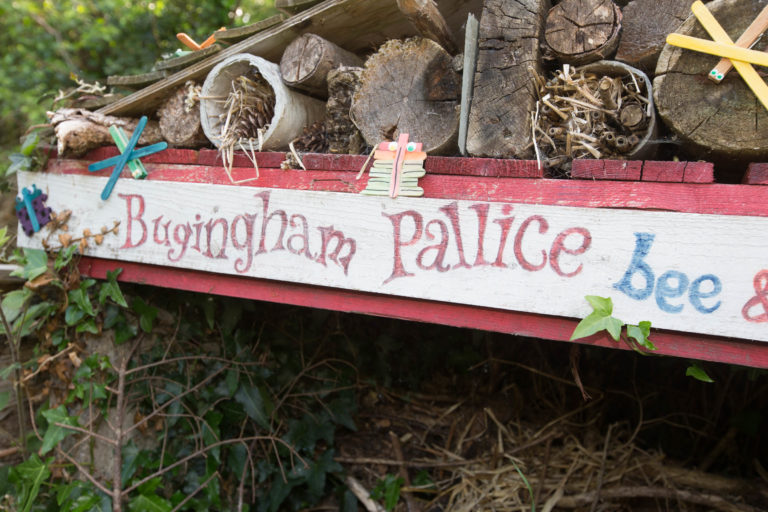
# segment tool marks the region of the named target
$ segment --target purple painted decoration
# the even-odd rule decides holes
[[[46,225],[50,220],[51,209],[44,204],[48,196],[35,186],[34,184],[31,189],[28,187],[22,189],[22,198],[17,197],[15,201],[15,206],[16,214],[24,231],[27,236],[31,236],[40,230],[42,226]]]

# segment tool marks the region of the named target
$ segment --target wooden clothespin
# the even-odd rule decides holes
[[[752,46],[768,28],[768,4],[738,39],[735,44],[739,47],[744,48],[751,48]],[[721,82],[733,66],[731,60],[727,58],[722,58],[714,68],[709,73],[709,79],[717,83]]]
[[[176,37],[183,44],[192,50],[195,51],[206,48],[210,46],[216,41],[215,34],[210,35],[206,40],[199,44],[194,41],[190,36],[185,33],[177,33]],[[222,27],[215,32],[225,31],[226,27]]]
[[[102,200],[107,200],[111,194],[113,188],[125,165],[132,160],[137,160],[142,157],[161,151],[167,148],[167,142],[162,142],[138,149],[134,149],[147,122],[147,117],[142,115],[129,141],[126,143],[121,155],[90,164],[88,169],[91,173],[114,165],[113,171],[101,195]]]
[[[16,214],[24,231],[27,236],[31,236],[40,230],[42,226],[46,225],[50,220],[51,209],[44,204],[48,196],[35,186],[34,184],[31,189],[28,187],[22,189],[22,196],[15,199],[15,206]]]
[[[766,65],[768,54],[738,47],[733,42],[711,13],[701,1],[697,0],[690,6],[693,13],[714,41],[696,38],[675,33],[669,34],[667,38],[667,44],[679,47],[711,54],[730,59],[734,67],[766,109],[768,109],[768,86],[753,68],[751,63]]]

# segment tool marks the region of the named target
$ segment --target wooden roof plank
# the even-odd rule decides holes
[[[415,28],[398,9],[396,3],[390,0],[327,0],[289,18],[280,24],[258,33],[211,56],[99,110],[101,114],[111,115],[134,116],[151,113],[168,94],[189,80],[202,80],[216,64],[229,57],[241,53],[251,53],[277,63],[285,47],[296,37],[308,32],[316,34],[354,53],[366,53],[372,51],[382,42],[388,39],[410,36],[416,33]],[[450,27],[463,38],[462,26],[469,12],[479,13],[481,1],[441,0],[439,6]]]

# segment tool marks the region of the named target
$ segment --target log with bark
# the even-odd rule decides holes
[[[680,25],[691,14],[690,7],[694,0],[632,0],[623,9],[623,26],[615,59],[629,64],[646,72],[652,72],[656,65],[659,55],[664,47],[667,34],[675,31]]]
[[[728,162],[729,168],[737,170],[739,164],[751,161],[765,161],[768,157],[768,113],[737,72],[731,71],[719,85],[708,79],[709,72],[718,62],[720,58],[690,50],[666,46],[660,56],[654,81],[654,98],[661,118],[683,143],[690,154],[716,163]],[[764,6],[764,0],[716,0],[707,5],[709,9],[728,34],[735,40],[750,24]],[[695,17],[691,17],[680,26],[677,32],[695,37],[711,39]],[[768,45],[768,41],[762,40],[755,45],[754,50],[763,51]]]
[[[283,54],[280,63],[280,71],[283,82],[288,86],[300,89],[320,98],[327,98],[328,90],[327,76],[330,71],[341,66],[350,66],[359,67],[363,65],[362,59],[325,39],[314,34],[304,34],[290,43]]]
[[[209,143],[203,132],[200,120],[200,109],[199,96],[200,86],[191,81],[184,86],[178,89],[165,101],[157,113],[159,120],[159,126],[163,137],[170,145],[180,147],[199,147]]]
[[[453,69],[451,56],[438,44],[429,39],[415,37],[403,41],[391,39],[367,60],[361,78],[361,83],[353,98],[350,114],[353,121],[360,130],[368,145],[375,145],[385,140],[396,140],[400,133],[409,133],[411,141],[423,143],[424,151],[433,154],[455,153],[459,119],[460,77]]]
[[[350,118],[350,109],[354,93],[359,84],[363,69],[359,67],[340,67],[328,73],[328,91],[329,97],[326,107],[325,127],[330,152],[340,154],[359,154],[363,148],[364,142],[361,134]]]
[[[622,15],[621,10],[612,0],[563,0],[549,11],[546,22],[545,37],[546,43],[560,61],[564,63],[580,65],[608,58],[615,52],[618,46]]]
[[[453,55],[458,51],[453,35],[444,18],[440,12],[436,3],[434,0],[397,0],[398,7],[414,25],[421,36],[432,40],[438,43],[448,52]]]
[[[468,125],[467,150],[469,154],[475,156],[528,158],[533,155],[531,132],[531,112],[535,108],[536,94],[530,67],[541,73],[541,60],[540,41],[549,4],[548,0],[486,0],[480,17],[478,59],[474,82],[474,89]]]
[[[132,133],[138,122],[136,118],[115,117],[80,109],[61,109],[54,112],[48,112],[49,120],[54,127],[58,142],[58,154],[64,156],[79,156],[94,148],[105,145],[113,145],[114,141],[109,133],[109,127],[114,125],[122,128],[128,134]],[[158,121],[150,120],[142,132],[138,144],[143,145],[152,144],[163,140]]]

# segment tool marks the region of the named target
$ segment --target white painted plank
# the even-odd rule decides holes
[[[744,316],[744,307],[755,295],[755,277],[768,266],[768,219],[764,218],[429,199],[371,197],[351,194],[184,183],[120,180],[108,202],[98,199],[107,178],[19,173],[19,187],[35,184],[49,195],[48,205],[55,211],[71,209],[70,233],[76,236],[86,228],[94,232],[119,220],[120,234],[107,236],[101,246],[87,248],[87,255],[99,257],[364,291],[560,316],[582,317],[591,311],[583,297],[588,294],[613,297],[616,316],[630,323],[648,319],[658,328],[768,341],[768,322],[763,321],[764,305],[758,299]],[[19,235],[19,245],[38,248],[45,231],[30,238]],[[345,244],[337,254],[333,231],[344,237]],[[303,251],[305,227],[310,256]],[[436,262],[444,236],[444,258]],[[286,230],[279,244],[283,214]],[[270,220],[263,225],[265,207]],[[633,268],[631,279],[622,279]],[[644,280],[652,272],[653,282]]]

